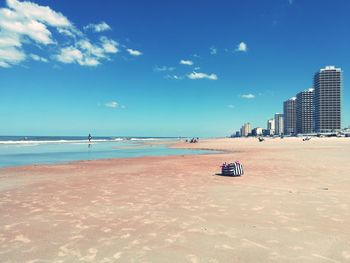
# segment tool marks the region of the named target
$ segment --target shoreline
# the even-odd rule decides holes
[[[299,139],[267,139],[263,144],[254,139],[222,139],[202,140],[197,144],[181,143],[174,147],[206,148],[233,151],[215,154],[121,158],[74,162],[66,164],[44,165],[0,169],[0,224],[0,260],[12,262],[114,262],[118,260],[122,262],[139,261],[148,262],[257,262],[316,262],[325,261],[344,262],[350,260],[350,194],[348,190],[350,186],[349,169],[350,140],[339,138],[325,138],[303,142]],[[219,171],[221,163],[238,160],[244,165],[245,175],[241,177],[213,176]]]
[[[204,151],[213,151],[213,153],[209,153],[187,154],[185,155],[200,155],[223,154],[238,153],[243,151],[239,151],[225,148],[226,147],[213,147],[212,145],[204,144],[207,142],[215,142],[223,140],[226,141],[253,141],[258,139],[253,137],[241,138],[229,138],[223,137],[225,138],[201,139],[199,143],[190,143],[182,141],[167,140],[161,141],[141,141],[133,142],[137,145],[142,145],[136,148],[143,148],[152,147],[154,146],[163,145],[171,149],[203,150]],[[84,160],[76,160],[61,162],[53,163],[33,164],[14,166],[10,166],[0,167],[0,172],[3,171],[10,170],[18,168],[22,168],[24,169],[32,167],[45,166],[68,165],[68,164],[83,163],[88,162],[113,160],[124,159],[131,159],[149,157],[163,157],[180,156],[184,154],[173,155],[150,155],[130,157],[115,157],[98,159]],[[316,138],[316,137],[312,140],[325,141],[337,140],[342,141],[349,141],[350,143],[350,138],[344,138],[346,137],[338,138],[334,137],[328,138]],[[301,141],[303,137],[285,137],[283,140]],[[135,146],[116,146],[112,149],[133,149]],[[277,138],[266,138],[266,141],[277,141],[282,139],[275,137]]]
[[[183,153],[173,154],[171,153],[163,155],[152,155],[154,154],[149,155],[145,154],[145,155],[132,156],[128,157],[112,157],[98,158],[75,160],[62,161],[43,163],[32,164],[28,164],[9,166],[0,166],[0,171],[10,169],[21,168],[25,169],[26,167],[37,166],[52,166],[59,165],[72,164],[82,162],[86,162],[102,160],[124,159],[135,158],[139,158],[151,156],[160,157],[166,157],[173,156],[186,155],[209,154],[216,154],[216,150],[206,149],[202,150],[205,151],[211,151],[214,153],[203,152],[205,153]],[[132,142],[133,145],[117,146],[112,146],[111,149],[119,149],[123,150],[134,149],[141,149],[160,146],[164,146],[164,148],[172,149],[195,150],[201,150],[203,149],[192,149],[188,147],[171,147],[176,144],[180,141],[168,140],[161,141],[144,141]],[[90,144],[89,142],[85,144]]]

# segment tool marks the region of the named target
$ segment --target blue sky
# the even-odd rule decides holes
[[[226,136],[238,129],[245,122],[251,122],[254,127],[266,127],[266,120],[282,110],[282,102],[300,91],[311,87],[313,75],[317,70],[327,65],[334,65],[343,69],[344,82],[343,101],[343,126],[350,126],[350,94],[347,89],[350,61],[350,2],[346,0],[288,0],[176,1],[160,0],[156,1],[110,0],[98,1],[0,0],[0,135],[84,135],[90,133],[94,135],[167,136]]]

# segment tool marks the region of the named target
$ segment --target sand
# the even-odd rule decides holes
[[[268,139],[261,144],[255,139],[218,139],[201,141],[197,144],[179,143],[171,147],[185,147],[224,150],[221,154],[161,157],[150,157],[88,161],[57,165],[45,165],[0,169],[0,262],[24,262],[28,263],[55,262],[245,262],[350,262],[350,138],[316,138],[304,143],[300,138],[280,139]],[[224,177],[215,175],[220,169],[219,164],[235,160],[242,161],[246,172],[243,177]]]

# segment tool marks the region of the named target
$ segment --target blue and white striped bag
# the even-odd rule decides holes
[[[222,175],[231,176],[240,176],[244,174],[244,172],[243,165],[238,162],[233,162],[235,163],[231,163],[227,164],[225,163],[221,166],[222,168]]]

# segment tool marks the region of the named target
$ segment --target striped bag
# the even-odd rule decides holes
[[[227,164],[225,163],[221,166],[222,168],[222,175],[231,176],[240,176],[244,174],[244,172],[243,165],[236,161],[237,162]]]

